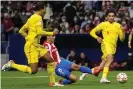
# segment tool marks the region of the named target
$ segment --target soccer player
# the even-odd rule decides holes
[[[100,65],[101,66],[96,67],[100,70],[104,69],[103,70],[102,80],[101,78],[100,83],[110,83],[110,82],[107,78],[108,73],[109,71],[109,67],[113,60],[114,55],[116,51],[117,46],[117,42],[118,38],[119,37],[121,41],[124,41],[125,37],[124,31],[122,26],[118,23],[114,21],[115,16],[116,14],[113,10],[109,10],[107,13],[107,21],[101,23],[93,29],[92,30],[90,33],[90,35],[98,41],[98,43],[102,44],[101,45],[101,49],[103,54],[102,57],[102,61]],[[103,32],[102,33],[103,38],[96,35],[96,31],[97,32],[99,31]],[[86,74],[82,74],[82,79],[84,78]]]
[[[16,64],[11,60],[6,64],[2,67],[2,71],[3,70],[7,68],[11,68],[10,67],[18,70],[24,72],[31,74],[33,74],[37,73],[38,67],[38,59],[41,58],[42,58],[48,61],[48,71],[49,75],[51,75],[51,74],[55,68],[53,60],[49,54],[47,49],[44,48],[43,45],[40,45],[40,40],[41,36],[52,36],[56,34],[53,32],[47,32],[43,30],[43,24],[42,17],[46,12],[46,10],[44,8],[44,4],[42,2],[38,2],[35,6],[34,10],[35,10],[34,14],[32,15],[22,27],[19,32],[24,38],[25,38],[26,42],[24,46],[24,51],[26,55],[28,62],[29,66],[24,65]],[[52,82],[53,83],[56,81],[50,76],[50,87]],[[54,84],[53,86],[55,86]]]
[[[133,34],[133,30],[132,30],[129,35],[128,40],[128,46],[130,49],[133,48],[132,46],[133,42],[132,43],[133,39],[132,38]],[[132,29],[133,29],[133,28],[132,27]]]
[[[78,65],[65,59],[60,57],[58,50],[54,44],[55,38],[55,36],[47,36],[47,40],[43,42],[44,47],[48,49],[50,56],[54,59],[55,65],[56,66],[55,71],[57,75],[62,77],[66,79],[64,80],[60,80],[59,83],[62,84],[68,84],[75,83],[77,81],[77,77],[73,74],[70,72],[73,70],[81,71],[83,73],[87,73],[92,74],[96,76],[98,75],[100,71],[95,69],[93,70],[90,69],[86,67]]]

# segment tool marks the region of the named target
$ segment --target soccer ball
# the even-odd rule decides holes
[[[119,73],[117,76],[117,81],[120,83],[126,83],[127,81],[127,74],[125,73]]]

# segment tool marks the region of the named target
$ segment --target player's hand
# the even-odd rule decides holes
[[[97,38],[98,43],[102,43],[102,40],[104,40],[100,37]]]
[[[58,63],[56,62],[54,62],[55,67],[56,67]]]
[[[124,29],[124,28],[125,27],[121,26],[122,31],[125,32]]]
[[[131,42],[128,42],[128,47],[131,48]]]

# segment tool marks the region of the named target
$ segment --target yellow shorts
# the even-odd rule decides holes
[[[111,54],[115,54],[116,50],[116,46],[115,48],[114,46],[110,44],[106,44],[102,43],[101,46],[102,54],[103,52],[102,59],[106,59],[107,55]]]
[[[26,56],[28,60],[28,64],[33,63],[38,63],[39,58],[45,55],[45,54],[49,51],[42,46],[38,46],[36,47],[33,45],[29,45],[25,44],[24,49]]]

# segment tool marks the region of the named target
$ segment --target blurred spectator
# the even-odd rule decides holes
[[[14,33],[14,24],[10,17],[11,16],[7,13],[4,13],[4,18],[2,22],[2,23],[4,27],[4,33],[6,38],[4,39],[8,40],[10,36],[10,35]]]
[[[128,70],[129,70],[133,69],[133,52],[130,48],[131,52],[130,50],[128,54],[128,59],[126,61],[126,66]]]
[[[90,12],[85,10],[92,10],[94,3],[94,1],[84,1],[82,2],[84,5],[84,9],[86,12]]]
[[[130,18],[133,18],[133,0],[130,5],[131,5],[129,8]]]
[[[49,2],[53,8],[53,13],[57,13],[62,12],[63,7],[67,4],[68,1],[51,1]]]
[[[120,8],[118,11],[118,15],[120,18],[124,18],[125,14],[125,9],[124,8]]]
[[[132,30],[130,32],[128,39],[128,48],[129,48],[131,53],[132,53],[133,45],[133,27]]]
[[[23,24],[19,15],[20,15],[20,11],[19,13],[17,10],[13,12],[15,13],[12,15],[12,20],[14,24],[15,29],[18,29],[19,30]]]
[[[38,66],[38,70],[41,71],[46,71],[47,67],[47,62],[44,60],[40,58],[39,61]]]
[[[52,17],[53,13],[52,8],[48,2],[46,7],[43,7],[46,9],[46,13],[43,18],[45,20],[51,19],[50,18],[51,15]],[[47,21],[43,21],[45,22]]]
[[[82,11],[84,11],[84,6],[82,2],[83,1],[77,1],[75,7],[76,5],[77,12]],[[77,14],[76,12],[77,16],[79,15]]]
[[[133,27],[129,35],[128,42],[129,53],[128,54],[128,59],[126,60],[127,64],[127,69],[133,69]]]
[[[90,24],[87,24],[83,27],[83,29],[81,29],[82,31],[79,32],[83,34],[84,33],[84,34],[88,34],[90,32],[91,28]],[[82,32],[83,32],[83,33]]]
[[[17,10],[21,12],[21,11],[25,10],[26,12],[26,5],[23,5],[23,2],[17,2],[13,3],[12,1],[12,9],[13,7],[15,11],[15,8]],[[27,4],[26,2],[25,4]]]
[[[62,18],[62,16],[66,16],[66,18],[65,19],[68,24],[69,25],[65,24],[64,26],[60,26],[56,24],[54,29],[60,33],[65,34],[71,34],[74,27],[74,26],[78,24],[80,27],[80,34],[84,34],[83,28],[86,24],[90,23],[92,24],[90,24],[92,28],[96,26],[100,23],[99,22],[107,20],[105,15],[108,9],[112,9],[113,8],[117,13],[115,20],[120,23],[124,23],[123,19],[127,21],[126,22],[125,28],[127,33],[129,33],[129,31],[133,25],[132,26],[133,10],[133,3],[131,0],[130,3],[126,1],[114,1],[110,0],[108,1],[102,0],[104,1],[99,1],[95,0],[97,1],[66,1],[62,2],[58,1],[47,2],[46,13],[46,14],[44,17],[44,23],[46,22],[45,26],[44,27],[48,26],[46,25],[52,22],[54,25],[57,21],[59,25],[63,23]],[[13,21],[14,26],[18,28],[19,28],[26,22],[28,18],[33,12],[33,7],[35,3],[36,5],[36,1],[20,1],[22,2],[14,1],[2,1],[1,4],[1,12],[4,13],[8,13],[11,17]],[[52,15],[52,19],[51,17]],[[18,22],[19,20],[19,24]],[[19,19],[16,19],[17,18]]]
[[[2,23],[1,22],[1,41],[5,41],[5,40],[4,27]]]
[[[123,27],[125,32],[129,32],[129,27],[128,23],[124,18],[121,23],[121,24]]]
[[[26,22],[28,18],[28,16],[27,16],[25,11],[22,11],[22,13],[19,13],[20,19],[22,20],[22,24],[26,23]]]
[[[94,19],[93,22],[93,23],[96,27],[99,23],[100,25],[100,17],[97,15],[99,14],[97,14]]]
[[[91,65],[91,63],[88,58],[84,53],[85,52],[81,52],[80,55],[80,56],[76,61],[76,63],[82,66],[86,66],[90,68],[92,68]]]
[[[26,7],[26,11],[28,12],[32,12],[33,8],[33,3],[30,1],[28,1]],[[19,3],[18,2],[18,4],[19,4]]]
[[[79,14],[79,20],[81,25],[84,20],[84,16],[85,15],[81,14],[81,12],[79,12],[80,16]]]
[[[128,21],[129,23],[129,25],[132,32],[133,24],[133,18]]]
[[[87,15],[84,17],[84,21],[81,23],[81,27],[79,28],[83,29],[83,28],[86,24],[91,22]],[[89,21],[88,22],[88,20],[89,20]]]
[[[69,24],[71,25],[69,26],[73,26],[73,19],[75,15],[76,17],[76,7],[75,6],[70,3],[72,2],[68,2],[66,6],[64,8],[65,15]]]
[[[67,59],[72,62],[76,63],[76,59],[79,57],[77,57],[75,49],[71,49],[73,50],[70,50],[70,52],[67,57],[66,59]]]
[[[97,0],[95,0],[93,4],[94,7],[96,11],[101,11],[102,9],[102,2]]]
[[[80,25],[80,21],[78,17],[76,15],[73,20],[74,22],[74,26],[76,24]]]
[[[54,23],[54,28],[58,30],[59,30],[60,33],[61,29],[59,21],[55,20]]]
[[[111,8],[112,8],[113,4],[113,1],[112,0],[108,0],[110,1],[103,0],[102,4],[102,8],[108,10]]]
[[[67,21],[65,16],[61,16],[63,17],[61,19],[62,23],[60,23],[61,30],[60,33],[63,34],[69,34],[70,33],[68,29],[69,29],[69,23]]]
[[[54,17],[52,16],[49,17],[51,18],[47,20],[46,23],[45,27],[49,26],[48,25],[48,24],[53,23],[54,23]]]
[[[80,28],[78,24],[76,24],[73,29],[71,33],[74,34],[79,34]]]

